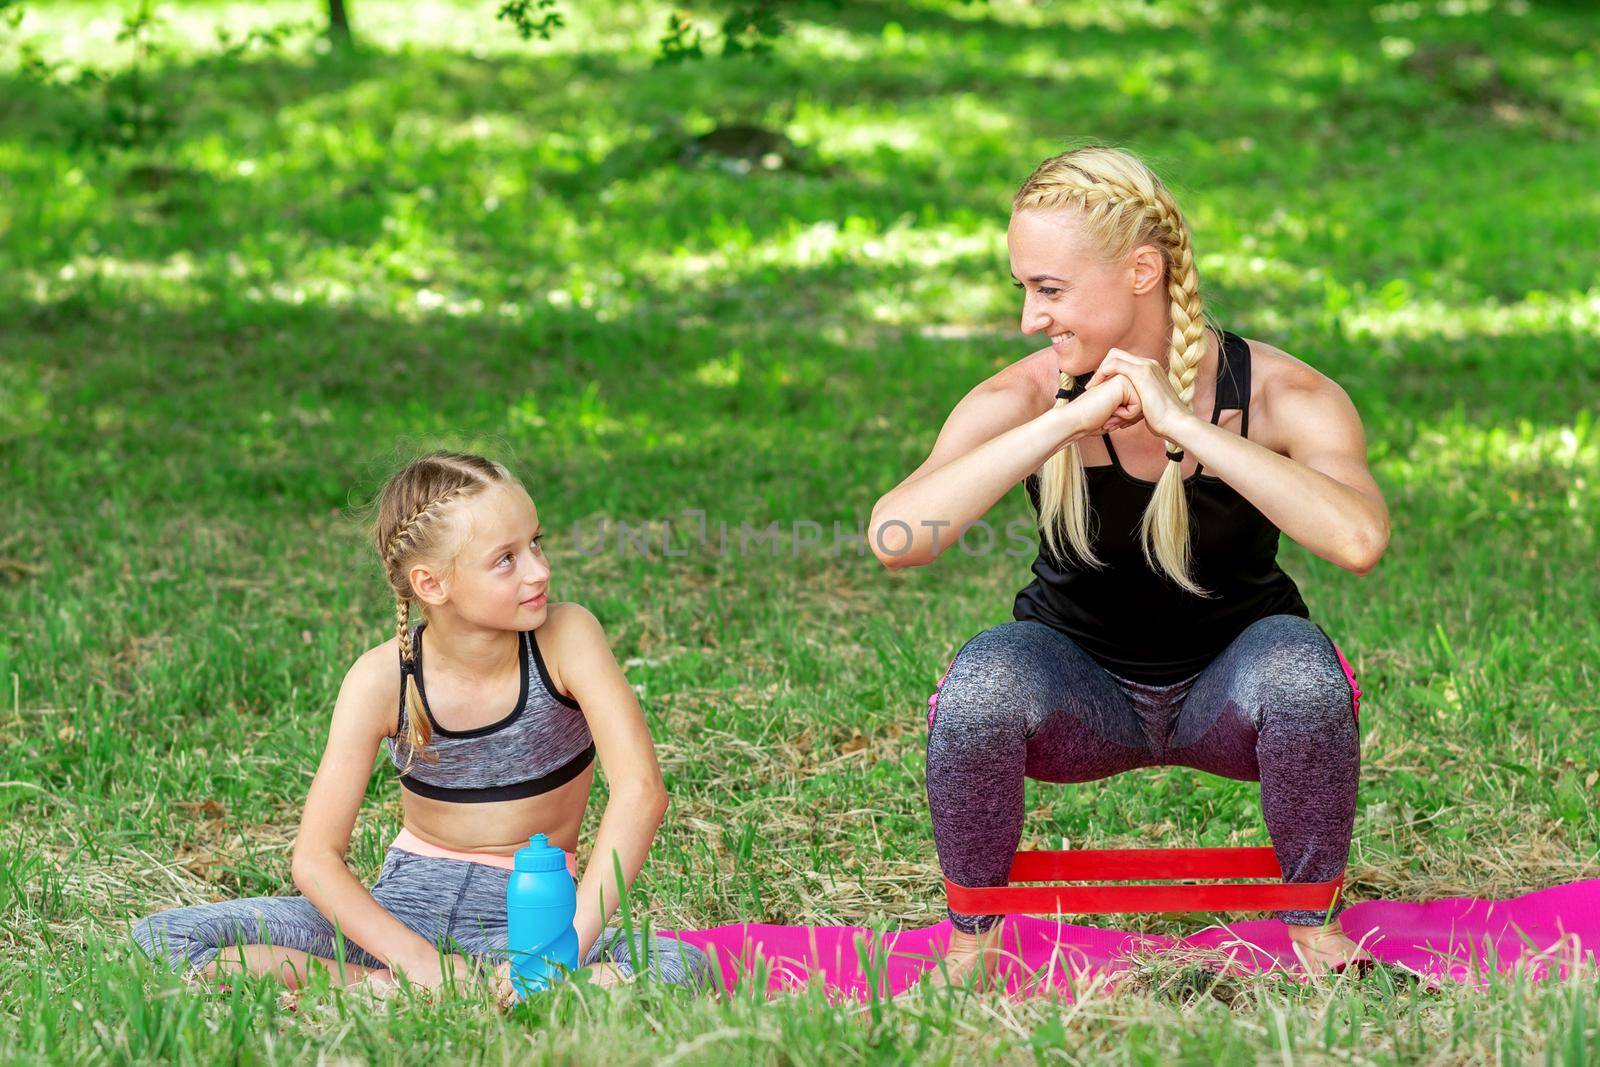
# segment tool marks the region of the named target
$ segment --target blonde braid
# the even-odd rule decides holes
[[[1167,288],[1172,325],[1167,366],[1168,381],[1184,406],[1192,412],[1197,371],[1205,353],[1203,308],[1188,230],[1180,213],[1164,189],[1156,188],[1150,204],[1170,242]],[[1168,574],[1181,587],[1195,596],[1211,596],[1191,578],[1192,559],[1189,514],[1182,472],[1182,448],[1173,441],[1163,440],[1167,453],[1180,458],[1169,458],[1141,520],[1141,545],[1147,562]]]
[[[410,596],[396,596],[396,616],[397,636],[403,668],[401,678],[401,703],[406,709],[406,722],[405,739],[407,750],[406,764],[401,773],[409,770],[416,756],[421,752],[425,761],[434,762],[438,756],[428,749],[432,736],[432,730],[421,701],[414,674],[416,662],[410,626]]]
[[[1040,515],[1058,515],[1060,520],[1041,524],[1041,529],[1050,552],[1059,558],[1064,556],[1059,529],[1064,527],[1067,539],[1077,557],[1084,565],[1095,568],[1104,567],[1104,562],[1093,552],[1086,479],[1081,451],[1074,440],[1046,460],[1037,483],[1040,496]],[[1061,372],[1057,387],[1071,390],[1076,388],[1076,377]],[[1054,405],[1059,408],[1071,402],[1059,396]]]
[[[453,501],[462,495],[469,486],[463,486],[423,504],[393,533],[384,552],[385,564],[398,574],[398,579],[409,592],[396,594],[396,613],[397,635],[402,663],[401,696],[407,710],[406,740],[408,749],[407,771],[418,752],[430,763],[438,758],[429,749],[433,732],[423,704],[415,673],[416,662],[410,626],[410,602],[413,598],[408,575],[398,573],[401,564],[413,548],[412,540]]]
[[[418,535],[425,532],[426,526],[435,520],[445,507],[470,490],[480,489],[480,486],[467,485],[443,494],[418,506],[398,527],[388,539],[383,549],[384,561],[388,567],[398,567],[417,546],[413,543]]]

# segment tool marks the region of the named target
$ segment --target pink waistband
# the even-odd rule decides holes
[[[454,850],[425,841],[406,828],[402,828],[391,846],[420,856],[478,863],[506,870],[514,870],[514,856],[505,855]],[[566,852],[567,867],[573,878],[577,877],[575,857],[571,852]]]

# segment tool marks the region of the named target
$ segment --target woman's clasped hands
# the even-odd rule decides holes
[[[1152,434],[1169,440],[1186,419],[1195,418],[1173,389],[1164,367],[1154,360],[1137,356],[1120,349],[1112,348],[1088,381],[1083,392],[1073,404],[1085,405],[1085,414],[1092,421],[1100,424],[1100,432],[1109,432],[1144,420]]]

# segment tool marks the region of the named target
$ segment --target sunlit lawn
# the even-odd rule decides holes
[[[634,902],[660,927],[769,922],[918,927],[943,915],[922,786],[924,699],[956,647],[1008,613],[1032,559],[998,552],[895,574],[833,538],[924,457],[945,413],[973,383],[1036,346],[1019,335],[1003,249],[1007,203],[1031,167],[1075,137],[1109,140],[1142,151],[1175,186],[1191,220],[1210,308],[1225,327],[1282,346],[1341,382],[1359,407],[1395,524],[1389,555],[1361,580],[1285,542],[1280,558],[1354,664],[1365,694],[1361,802],[1348,881],[1353,899],[1509,895],[1600,873],[1597,578],[1600,236],[1600,15],[1559,4],[1207,5],[1171,2],[822,6],[803,10],[772,60],[651,65],[666,8],[577,4],[552,43],[525,45],[491,17],[495,4],[352,3],[360,51],[315,52],[305,34],[218,60],[214,32],[314,18],[318,4],[160,5],[162,51],[144,77],[170,131],[133,149],[95,144],[102,100],[16,74],[19,35],[58,60],[125,63],[116,5],[41,4],[0,47],[0,435],[8,509],[0,530],[0,681],[0,1056],[22,1061],[413,1059],[765,1062],[1116,1058],[1120,1060],[1593,1058],[1600,1007],[1595,982],[1420,994],[1253,983],[1207,996],[1173,963],[1142,967],[1121,992],[1068,1006],[932,996],[858,1008],[808,996],[709,1002],[642,986],[611,995],[570,988],[506,1015],[475,998],[381,1004],[312,992],[291,1012],[267,982],[208,996],[142,964],[125,935],[134,917],[181,903],[292,891],[288,852],[342,670],[393,623],[355,511],[398,458],[433,443],[494,447],[516,460],[552,533],[556,592],[599,615],[647,710],[674,801]],[[1170,768],[1085,786],[1030,786],[1030,845],[1264,843],[1255,786]],[[685,141],[721,122],[781,128],[800,151],[772,173],[677,161]],[[395,783],[375,774],[351,862],[369,880],[399,819]],[[602,522],[672,524],[683,557],[585,550]],[[716,528],[819,523],[821,548],[717,552]],[[1163,932],[1197,928],[1194,918],[1115,921]],[[1015,491],[989,517],[997,527],[1028,512]],[[692,543],[698,509],[711,524],[711,547]]]

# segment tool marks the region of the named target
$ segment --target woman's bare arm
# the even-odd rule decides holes
[[[1186,420],[1180,444],[1194,454],[1212,475],[1224,480],[1286,535],[1318,556],[1358,575],[1368,575],[1386,550],[1391,530],[1387,506],[1368,468],[1365,435],[1359,415],[1343,389],[1334,381],[1308,369],[1282,377],[1263,399],[1263,430],[1251,437],[1275,438],[1287,455],[1197,419]]]
[[[1079,438],[1099,431],[1132,390],[1124,378],[1102,382],[1061,408],[1054,407],[1053,388],[1047,392],[1019,363],[974,388],[954,407],[925,462],[875,504],[869,526],[869,543],[878,559],[892,569],[929,564],[969,525],[983,517],[1010,488],[1038,469],[1054,453]]]

